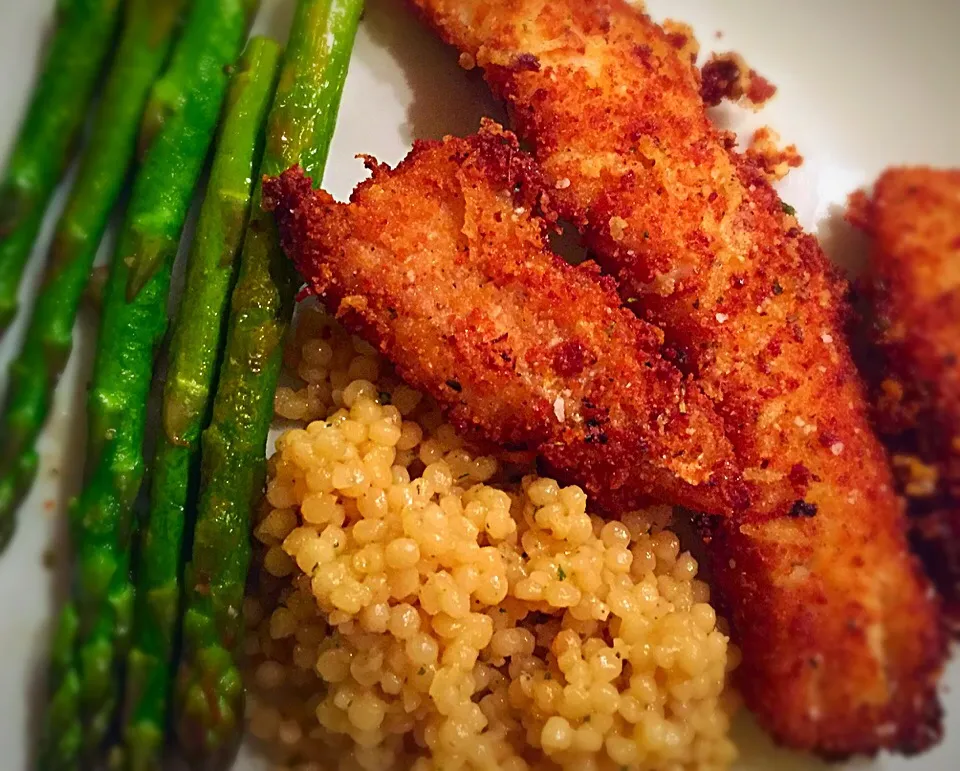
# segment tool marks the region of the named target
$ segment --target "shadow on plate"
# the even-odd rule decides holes
[[[734,765],[735,771],[769,771],[774,768],[778,771],[826,771],[834,767],[810,755],[787,750],[777,746],[745,709],[741,708],[733,723],[731,736],[737,747],[739,756]]]
[[[407,10],[394,0],[369,0],[363,20],[363,27],[370,39],[390,55],[382,66],[393,65],[414,97],[403,128],[405,140],[411,143],[416,139],[439,139],[446,135],[466,136],[477,131],[481,117],[489,116],[505,124],[505,114],[490,94],[478,69],[466,73],[459,66],[456,52],[443,44]],[[384,73],[384,80],[393,82],[392,74]]]
[[[816,229],[819,241],[825,253],[830,260],[844,269],[850,277],[856,277],[862,273],[867,263],[869,239],[864,233],[849,223],[845,217],[846,207],[838,204],[833,204],[829,208],[825,217],[818,222]]]

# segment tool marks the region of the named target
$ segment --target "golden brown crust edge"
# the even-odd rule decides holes
[[[872,237],[871,257],[863,284],[870,307],[870,329],[868,334],[880,356],[866,366],[877,388],[878,425],[896,460],[901,491],[907,496],[914,540],[944,598],[947,618],[955,634],[960,634],[960,171],[913,167],[888,168],[878,179],[871,197],[861,193],[853,198],[849,218]]]
[[[721,423],[701,392],[659,355],[660,331],[623,309],[609,279],[601,279],[590,266],[574,268],[545,250],[542,231],[546,220],[530,214],[547,206],[531,161],[521,153],[513,136],[488,123],[477,137],[420,143],[395,170],[369,162],[373,176],[356,188],[349,205],[333,203],[325,194],[311,195],[309,183],[294,170],[265,183],[265,200],[276,213],[284,246],[312,288],[349,328],[376,344],[409,383],[433,395],[462,430],[513,450],[536,450],[563,479],[578,482],[607,509],[635,508],[653,497],[688,505],[694,502],[721,514],[745,506],[744,494]]]

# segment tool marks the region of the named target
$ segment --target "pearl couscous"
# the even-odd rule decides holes
[[[718,625],[706,585],[696,578],[697,564],[665,526],[670,510],[641,511],[607,523],[590,513],[584,492],[529,473],[520,477],[465,446],[432,405],[398,379],[367,345],[353,340],[319,309],[303,312],[286,363],[307,385],[277,391],[277,416],[301,424],[280,436],[270,467],[266,510],[254,533],[263,548],[258,580],[246,604],[251,667],[250,732],[267,743],[280,767],[307,770],[534,769],[722,769],[736,754],[727,734],[731,706],[723,688],[737,655]]]

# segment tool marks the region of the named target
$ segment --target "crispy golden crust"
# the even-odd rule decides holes
[[[716,584],[744,652],[740,689],[761,720],[784,743],[829,754],[873,751],[883,747],[918,750],[933,743],[941,731],[935,685],[945,653],[935,602],[907,547],[903,520],[884,453],[869,428],[863,392],[842,335],[845,287],[826,261],[815,239],[803,233],[760,172],[732,150],[732,137],[716,130],[705,116],[698,75],[654,23],[619,0],[413,0],[421,14],[463,53],[461,62],[479,64],[496,93],[505,99],[520,136],[531,144],[549,180],[559,213],[579,225],[604,268],[617,277],[623,295],[663,329],[681,367],[693,372],[726,421],[728,435],[754,488],[754,513],[716,530],[712,551]]]
[[[611,282],[587,267],[573,268],[544,249],[542,221],[530,213],[539,198],[531,160],[520,153],[514,136],[489,123],[476,138],[419,144],[396,171],[368,162],[374,176],[356,189],[350,205],[337,204],[324,194],[311,195],[309,182],[295,169],[265,185],[265,197],[275,210],[285,248],[311,287],[349,328],[375,343],[410,383],[436,397],[458,427],[507,448],[536,450],[563,478],[579,483],[604,506],[635,508],[651,496],[724,513],[738,503],[738,481],[730,463],[733,452],[707,399],[659,355],[660,331],[622,308]]]
[[[885,380],[881,386],[879,423],[894,451],[907,456],[898,464],[904,471],[903,490],[911,499],[909,508],[918,521],[914,530],[929,567],[944,596],[953,625],[960,630],[960,172],[922,168],[894,168],[880,176],[871,199],[860,195],[851,217],[873,236],[873,249],[866,278],[867,296],[872,303],[874,340],[883,354]]]

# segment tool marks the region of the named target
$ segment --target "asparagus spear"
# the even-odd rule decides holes
[[[11,366],[11,382],[0,430],[0,551],[8,544],[15,524],[16,509],[35,478],[38,460],[35,443],[47,417],[53,390],[72,346],[72,330],[79,303],[110,215],[121,192],[136,142],[137,131],[149,91],[167,58],[186,0],[130,0],[126,11],[122,36],[113,62],[77,178],[57,228],[45,272],[44,281],[31,316],[21,352]]]
[[[56,9],[56,29],[26,115],[17,138],[0,187],[0,330],[4,329],[16,313],[19,284],[53,190],[63,175],[102,67],[109,53],[120,16],[121,0],[59,0]]]
[[[186,283],[170,347],[170,363],[163,399],[162,432],[154,458],[150,511],[141,546],[137,580],[137,599],[132,649],[128,658],[125,731],[126,767],[138,771],[159,768],[175,635],[180,609],[180,562],[189,486],[199,450],[201,430],[207,418],[236,260],[240,251],[250,209],[253,179],[262,151],[262,130],[276,81],[279,47],[265,38],[251,39],[231,84],[210,179],[188,265]]]
[[[201,488],[192,556],[185,579],[187,609],[183,621],[183,649],[176,694],[176,725],[182,749],[194,763],[217,768],[227,765],[235,748],[243,713],[243,687],[236,661],[242,630],[241,608],[250,554],[249,538],[250,510],[262,492],[265,469],[265,447],[280,366],[281,343],[291,316],[298,280],[280,249],[273,217],[260,209],[261,189],[258,185],[232,300],[225,355],[218,383],[211,424],[202,437]],[[363,0],[299,0],[277,93],[269,119],[262,173],[270,176],[300,162],[318,182],[322,175]]]
[[[52,703],[57,708],[46,715],[45,738],[60,744],[61,751],[48,755],[48,768],[76,768],[77,741],[59,742],[64,735],[74,736],[77,722],[83,727],[79,750],[87,761],[101,748],[117,699],[118,666],[125,652],[132,619],[134,591],[129,576],[132,506],[143,476],[142,448],[147,400],[155,351],[167,325],[167,297],[172,266],[186,214],[212,140],[227,84],[226,67],[236,59],[256,4],[246,0],[195,0],[162,84],[176,82],[183,97],[154,140],[133,188],[130,206],[108,279],[88,409],[87,482],[70,515],[76,560],[72,600],[79,624],[69,673],[63,679],[63,695],[55,682]],[[128,297],[128,279],[144,261],[155,267],[137,292]]]

